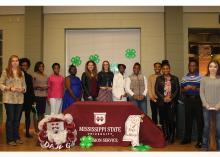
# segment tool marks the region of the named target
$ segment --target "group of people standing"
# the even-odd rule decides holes
[[[131,101],[146,113],[146,101],[147,85],[146,78],[140,73],[141,67],[140,63],[135,63],[134,68],[134,74],[131,75],[127,84],[125,84],[125,77],[124,75],[126,67],[123,63],[118,65],[119,73],[114,76],[110,69],[110,63],[107,61],[103,61],[102,70],[98,72],[96,63],[93,61],[88,61],[85,65],[85,72],[83,72],[81,79],[76,76],[77,72],[77,67],[73,65],[70,65],[68,70],[69,74],[65,79],[60,73],[60,64],[55,62],[52,66],[53,73],[49,77],[44,72],[44,63],[40,61],[35,64],[34,69],[34,73],[31,75],[27,72],[31,64],[28,58],[20,58],[13,54],[8,61],[8,65],[2,73],[0,80],[0,87],[3,93],[3,101],[6,111],[6,133],[7,143],[10,145],[15,146],[23,143],[19,135],[19,128],[22,111],[25,111],[25,116],[26,138],[33,138],[29,131],[30,127],[31,112],[33,112],[33,119],[36,134],[38,131],[38,127],[37,129],[38,122],[44,118],[47,103],[50,107],[50,114],[57,114],[62,112],[72,104],[75,102],[83,100],[86,101],[101,101],[105,102],[116,101],[127,101],[128,96]]]
[[[218,61],[210,61],[207,67],[207,74],[204,76],[200,76],[198,68],[198,62],[195,60],[190,60],[188,66],[188,72],[182,79],[179,84],[178,78],[170,73],[170,64],[166,60],[161,63],[154,63],[154,69],[155,73],[149,76],[148,81],[148,96],[149,94],[153,122],[162,126],[162,130],[166,139],[169,144],[174,142],[176,126],[176,117],[178,100],[182,100],[184,105],[185,111],[185,127],[184,136],[180,144],[187,144],[191,143],[193,120],[197,121],[196,122],[197,130],[197,139],[196,148],[201,148],[204,150],[209,150],[210,136],[210,120],[211,114],[214,114],[214,120],[215,134],[214,132],[216,146],[218,151],[220,150],[220,83],[220,69]],[[159,114],[159,120],[157,119]]]
[[[154,74],[150,75],[148,79],[141,73],[141,64],[136,62],[133,66],[133,73],[128,76],[125,75],[126,65],[122,64],[117,65],[119,72],[115,74],[110,70],[110,63],[103,60],[101,72],[98,72],[96,62],[89,60],[85,65],[85,70],[80,78],[76,76],[77,72],[77,67],[73,65],[69,65],[69,75],[65,78],[59,74],[60,70],[60,64],[55,62],[52,66],[53,73],[48,77],[44,72],[44,63],[39,61],[35,65],[33,75],[28,74],[27,71],[31,64],[29,59],[25,58],[19,59],[17,55],[12,55],[9,59],[7,68],[2,73],[0,81],[0,87],[3,92],[3,101],[5,105],[7,118],[6,123],[6,131],[7,143],[14,146],[23,143],[20,138],[19,133],[19,125],[23,109],[25,113],[26,137],[31,138],[29,131],[30,125],[30,113],[33,112],[33,116],[36,133],[38,122],[44,117],[46,104],[50,105],[51,110],[50,114],[57,114],[64,111],[66,108],[75,102],[83,100],[86,101],[101,101],[105,102],[116,101],[130,101],[147,115],[147,95],[149,96],[153,122],[157,125],[161,126],[163,132],[167,143],[171,144],[175,141],[176,123],[176,113],[178,100],[182,95],[185,108],[185,134],[181,144],[186,144],[191,142],[192,124],[194,118],[196,119],[198,136],[196,147],[208,149],[209,140],[210,116],[210,110],[214,111],[215,115],[215,126],[216,130],[215,134],[217,149],[220,150],[220,127],[219,123],[220,101],[220,75],[219,64],[215,61],[211,61],[208,66],[208,72],[206,76],[201,77],[198,72],[198,64],[194,60],[189,62],[189,72],[183,78],[179,84],[179,78],[171,74],[171,66],[167,60],[163,60],[162,63],[156,62],[154,65]]]

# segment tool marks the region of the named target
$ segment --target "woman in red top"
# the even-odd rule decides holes
[[[49,76],[48,81],[48,94],[49,104],[51,107],[51,114],[59,114],[61,112],[62,100],[64,93],[64,78],[63,76],[59,74],[60,70],[60,65],[59,63],[55,63],[52,65],[53,73],[53,74]]]

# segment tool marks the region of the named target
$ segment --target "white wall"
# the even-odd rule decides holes
[[[125,12],[129,13],[136,12],[164,12],[164,7],[162,6],[122,6],[124,7],[118,6],[45,6],[44,9],[44,14],[57,13],[98,13],[121,12]]]
[[[0,15],[23,15],[25,12],[25,7],[23,6],[0,6]]]
[[[8,60],[11,55],[14,54],[18,55],[20,57],[24,57],[24,15],[1,15],[0,18],[0,30],[4,31],[3,32],[3,66],[2,64],[3,69],[5,69],[8,63]],[[3,120],[4,122],[6,117],[5,114],[5,110],[3,110]],[[1,11],[1,7],[0,9]]]

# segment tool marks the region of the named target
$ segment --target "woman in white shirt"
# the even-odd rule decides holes
[[[126,67],[124,64],[118,64],[119,73],[118,71],[118,73],[114,75],[113,82],[113,86],[112,90],[113,96],[113,101],[127,101],[127,95],[125,91],[125,77],[124,75]]]

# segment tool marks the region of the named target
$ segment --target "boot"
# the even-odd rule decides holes
[[[202,138],[201,134],[197,133],[199,134],[198,137],[197,143],[196,143],[195,147],[197,148],[201,148],[202,146]]]
[[[168,127],[165,121],[164,123],[163,121],[162,125],[162,129],[164,136],[165,140],[168,141]]]
[[[29,132],[30,126],[30,121],[26,121],[25,126],[26,124],[26,137],[28,138],[32,138],[32,134],[31,136]]]
[[[176,131],[175,126],[175,122],[172,122],[169,124],[170,132],[169,144],[173,144],[175,140],[175,134],[176,136],[175,131]]]

